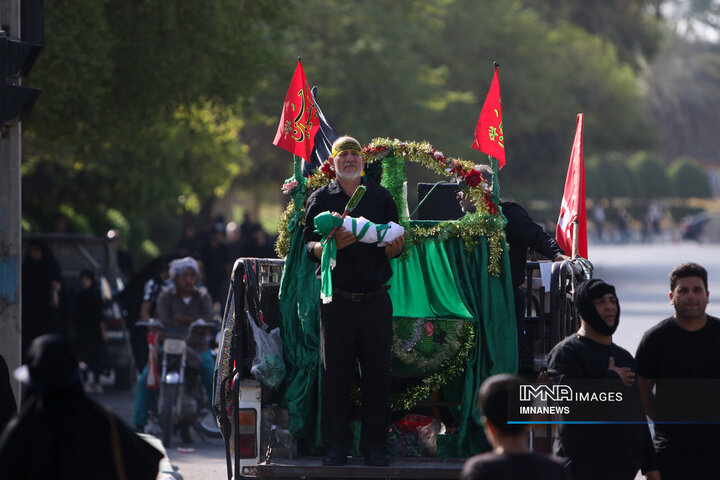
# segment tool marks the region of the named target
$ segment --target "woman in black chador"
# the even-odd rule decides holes
[[[99,381],[102,368],[102,359],[105,349],[105,344],[103,330],[103,303],[95,281],[93,272],[89,270],[83,270],[80,275],[81,288],[76,297],[72,316],[75,339],[76,350],[79,360],[87,364],[87,377],[85,381],[85,392],[102,393],[102,388]]]
[[[98,479],[111,480],[155,480],[162,454],[147,442],[137,435],[114,414],[86,396],[83,391],[77,360],[68,341],[62,335],[44,335],[34,340],[27,354],[27,364],[19,369],[17,375],[26,385],[26,396],[19,415],[10,422],[0,438],[0,470],[2,477],[15,480],[65,479],[82,480]]]
[[[41,239],[33,239],[27,243],[27,252],[22,265],[22,352],[24,361],[30,344],[34,338],[45,333],[59,333],[63,332],[60,297],[62,288],[61,279],[61,270],[52,252]]]

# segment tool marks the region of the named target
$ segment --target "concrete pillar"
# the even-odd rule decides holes
[[[10,371],[20,365],[21,355],[21,222],[21,129],[20,122],[12,122],[4,126],[0,126],[0,352],[6,360]],[[20,38],[20,0],[0,0],[0,25],[9,27],[9,38]],[[16,399],[20,401],[19,383],[12,381]]]

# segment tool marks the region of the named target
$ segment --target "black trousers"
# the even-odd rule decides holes
[[[362,401],[360,451],[366,456],[372,453],[386,453],[386,447],[390,398],[390,372],[392,329],[392,304],[388,293],[383,293],[364,302],[354,302],[334,294],[332,303],[321,305],[322,390],[322,439],[327,454],[347,455],[351,448],[352,436],[350,425],[351,399],[351,388],[358,360],[360,365]]]
[[[720,473],[717,472],[717,456],[720,451],[716,445],[701,445],[699,448],[678,450],[674,449],[657,450],[657,456],[662,480],[685,480],[708,479],[716,479],[720,478]]]

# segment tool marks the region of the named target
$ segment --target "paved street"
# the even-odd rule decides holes
[[[178,467],[183,480],[220,480],[228,478],[225,463],[224,445],[222,439],[208,439],[204,442],[200,440],[194,435],[195,441],[192,446],[196,451],[192,453],[182,453],[178,451],[177,444],[171,448],[166,447],[168,456],[172,464]],[[134,394],[131,390],[126,392],[111,392],[91,396],[99,402],[112,408],[128,425],[132,425],[132,421],[134,410]],[[180,439],[175,439],[176,443]]]
[[[590,245],[589,257],[595,266],[594,276],[601,278],[616,286],[621,306],[621,322],[615,337],[616,342],[634,354],[638,343],[644,332],[660,320],[672,314],[672,309],[668,300],[668,275],[673,266],[686,261],[695,261],[706,267],[709,273],[709,291],[720,290],[720,245],[690,243],[674,244],[667,243],[644,245]],[[176,447],[168,449],[168,455],[172,463],[176,465],[185,480],[213,480],[226,478],[225,456],[222,440],[211,439],[204,443],[198,440],[193,445],[195,453],[180,453]],[[133,412],[133,392],[114,392],[95,396],[99,401],[110,406],[131,425]],[[708,312],[720,317],[720,308],[713,301],[712,293]]]

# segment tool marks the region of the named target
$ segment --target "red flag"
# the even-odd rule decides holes
[[[496,62],[494,71],[494,75],[477,124],[475,134],[475,138],[472,148],[478,150],[496,158],[500,169],[506,164],[505,158],[504,139],[503,133],[502,118],[501,98],[498,74],[498,65]]]
[[[577,124],[565,186],[561,207],[556,230],[556,241],[568,256],[572,254],[572,250],[574,230],[574,222],[578,220],[578,247],[577,254],[581,257],[588,259],[587,228],[585,186],[585,172],[583,146],[583,113],[577,115]]]
[[[303,158],[309,162],[314,146],[314,137],[320,126],[317,113],[300,60],[299,60],[286,97],[277,132],[273,144]]]

